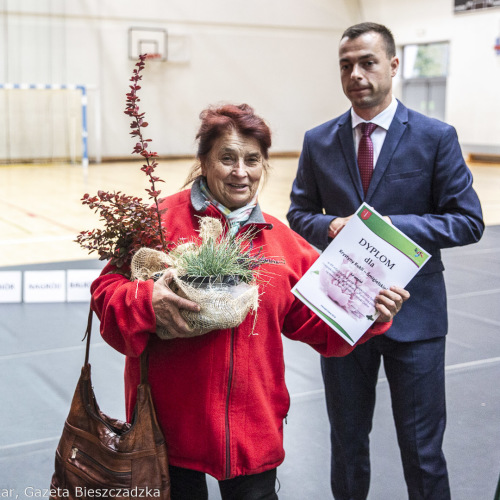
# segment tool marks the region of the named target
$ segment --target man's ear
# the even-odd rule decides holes
[[[399,60],[395,55],[391,60],[391,75],[392,77],[396,76],[399,66]]]

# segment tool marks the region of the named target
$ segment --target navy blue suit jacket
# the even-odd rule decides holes
[[[385,334],[397,341],[413,341],[442,336],[447,333],[446,295],[440,249],[473,243],[479,241],[484,229],[480,202],[472,186],[472,176],[463,158],[455,129],[451,126],[408,109],[399,102],[395,116],[388,131],[376,164],[368,192],[364,197],[356,158],[350,111],[307,132],[305,137],[297,174],[291,194],[291,204],[287,217],[291,227],[312,244],[322,250],[329,244],[328,227],[333,218],[350,216],[364,200],[383,215],[389,216],[395,226],[432,254],[432,258],[406,288],[410,291],[411,297],[394,320],[393,327]]]

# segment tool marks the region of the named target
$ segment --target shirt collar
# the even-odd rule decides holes
[[[391,102],[387,108],[370,120],[371,123],[373,123],[387,131],[388,130],[397,110],[398,102],[393,95]],[[361,123],[365,122],[367,121],[358,116],[351,107],[351,114],[352,128],[354,129]]]

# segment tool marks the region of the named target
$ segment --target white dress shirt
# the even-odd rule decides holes
[[[371,137],[373,145],[374,159],[374,169],[381,150],[388,130],[396,112],[398,102],[393,95],[391,102],[387,108],[373,118],[370,122],[376,124],[377,128],[372,132]],[[351,107],[351,113],[353,132],[353,136],[357,158],[357,156],[360,139],[362,135],[360,128],[358,125],[366,121],[357,115]]]

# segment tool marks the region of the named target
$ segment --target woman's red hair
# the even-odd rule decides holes
[[[263,119],[254,113],[253,108],[247,104],[235,105],[231,104],[228,104],[217,107],[210,107],[204,110],[200,113],[201,125],[197,134],[198,146],[197,157],[199,161],[192,169],[189,175],[185,185],[187,185],[201,175],[201,165],[207,158],[216,140],[230,130],[234,130],[244,137],[248,137],[256,139],[260,146],[263,157],[266,161],[269,155],[269,149],[271,146],[271,133],[270,129]],[[267,169],[267,160],[264,165],[265,170]]]

